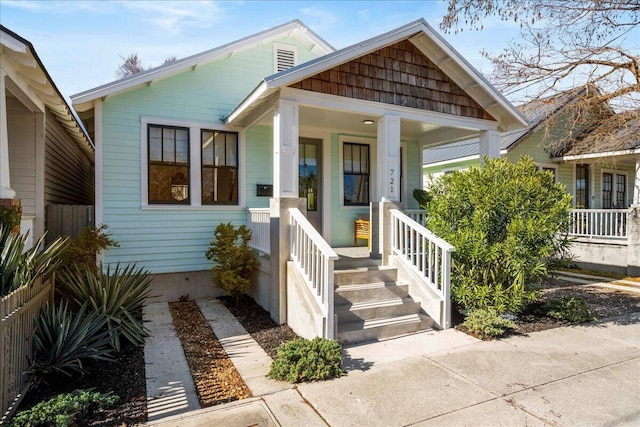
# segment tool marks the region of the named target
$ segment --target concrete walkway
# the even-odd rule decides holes
[[[330,381],[294,386],[260,378],[258,366],[266,366],[267,360],[254,347],[255,343],[243,330],[236,330],[237,321],[216,301],[199,301],[200,308],[215,328],[227,331],[227,336],[221,339],[234,344],[230,356],[256,397],[210,408],[185,412],[180,415],[151,421],[149,425],[186,427],[203,425],[246,426],[290,426],[309,425],[354,426],[402,426],[406,425],[463,426],[492,425],[573,426],[578,425],[601,426],[640,425],[640,313],[624,316],[604,322],[550,330],[491,342],[482,342],[454,330],[424,333],[345,349],[345,365],[349,375]],[[252,369],[245,369],[251,359],[256,363]]]

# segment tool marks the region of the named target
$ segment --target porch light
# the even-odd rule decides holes
[[[367,125],[371,125],[374,124],[374,121],[370,119],[365,119],[367,120],[363,120],[363,124]]]

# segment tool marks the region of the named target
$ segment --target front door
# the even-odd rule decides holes
[[[321,151],[322,140],[307,138],[299,138],[299,197],[307,199],[307,218],[311,224],[315,227],[318,232],[322,233],[321,199],[321,184],[322,180],[321,173]]]

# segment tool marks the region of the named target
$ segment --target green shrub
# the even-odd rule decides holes
[[[105,317],[112,345],[116,350],[120,351],[120,336],[134,344],[141,345],[148,333],[141,320],[142,308],[150,290],[151,279],[148,272],[142,268],[137,269],[134,264],[121,269],[119,263],[112,272],[108,266],[106,272],[100,271],[96,276],[90,266],[81,267],[76,265],[70,271],[60,271],[60,285],[57,289],[63,297],[72,303],[74,307],[79,307],[86,303],[91,310],[101,314]]]
[[[110,394],[104,394],[87,389],[89,390],[74,390],[73,392],[61,394],[54,397],[47,401],[39,403],[27,411],[23,411],[15,415],[11,420],[8,426],[15,427],[57,426],[57,427],[77,425],[76,421],[78,417],[86,414],[92,410],[107,408],[113,405],[119,400],[118,396]]]
[[[562,320],[566,320],[572,323],[582,323],[596,320],[589,307],[583,299],[578,297],[564,297],[559,300],[548,301],[543,307],[543,310],[547,316]]]
[[[44,249],[44,236],[37,240],[31,249],[25,250],[27,237],[13,231],[4,225],[0,225],[0,297],[8,294],[21,286],[31,286],[37,278],[41,277],[45,280],[53,273],[60,263],[60,255],[68,244],[68,238],[59,238]]]
[[[547,272],[547,263],[568,244],[567,238],[557,239],[568,227],[571,198],[562,184],[555,184],[552,174],[539,171],[535,163],[528,157],[523,157],[516,165],[504,159],[489,159],[485,157],[483,165],[445,175],[434,182],[422,199],[427,213],[426,227],[454,246],[451,280],[453,300],[466,310],[493,306],[499,313],[507,311],[517,313],[538,296],[537,287]]]
[[[237,301],[250,283],[251,278],[259,264],[247,243],[251,238],[251,230],[243,225],[237,228],[230,223],[221,223],[216,227],[213,239],[205,256],[216,264],[212,267],[214,285],[228,292]]]
[[[516,330],[516,325],[511,320],[501,317],[495,309],[487,308],[475,309],[469,312],[462,324],[467,330],[481,339],[490,338],[494,338],[502,336],[509,330]]]
[[[14,230],[16,228],[20,226],[22,214],[22,209],[20,205],[15,205],[11,206],[0,206],[0,225],[10,230]]]
[[[110,233],[106,231],[107,227],[104,223],[101,227],[90,226],[84,229],[77,237],[70,239],[69,246],[61,253],[62,263],[61,268],[68,270],[72,269],[73,264],[77,264],[82,271],[85,266],[90,267],[94,274],[98,275],[98,268],[96,260],[97,254],[110,247],[119,247],[119,243],[110,238]]]
[[[111,361],[113,349],[110,344],[108,332],[104,328],[106,320],[102,314],[92,311],[88,311],[88,305],[82,305],[77,313],[72,313],[66,302],[55,306],[45,305],[34,320],[34,331],[33,342],[34,356],[29,369],[36,379],[41,379],[52,373],[59,372],[70,375],[74,372],[84,374],[83,360],[96,360]]]
[[[342,361],[341,346],[334,340],[316,337],[312,340],[300,338],[285,342],[278,347],[276,359],[272,363],[268,376],[275,379],[288,381],[293,383],[318,380],[324,380],[341,376],[344,372],[340,366]]]

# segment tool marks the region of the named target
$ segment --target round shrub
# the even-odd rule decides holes
[[[340,367],[342,360],[341,352],[342,348],[340,344],[334,340],[316,337],[312,340],[298,338],[281,344],[277,350],[277,356],[271,366],[268,377],[279,380],[283,380],[295,383],[309,381],[324,380],[341,376],[345,373]]]

